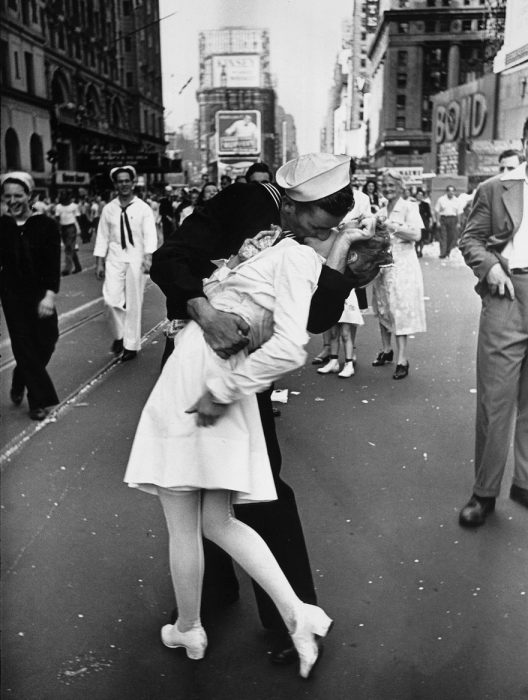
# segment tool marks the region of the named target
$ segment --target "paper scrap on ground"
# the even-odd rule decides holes
[[[284,403],[285,405],[288,401],[288,392],[287,388],[282,390],[274,390],[271,395],[271,400],[277,402]]]

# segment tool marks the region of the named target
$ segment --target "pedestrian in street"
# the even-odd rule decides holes
[[[476,191],[474,202],[460,245],[465,261],[478,279],[476,290],[483,299],[477,347],[477,399],[473,494],[459,514],[460,525],[480,527],[494,510],[506,464],[513,430],[514,434],[514,469],[510,498],[528,508],[528,166],[526,162],[513,170],[504,172],[482,183]],[[524,125],[522,137],[525,156],[528,163],[528,118]]]
[[[389,203],[377,213],[378,221],[383,221],[389,231],[394,264],[383,268],[373,284],[373,310],[378,319],[381,334],[382,348],[372,366],[380,366],[393,362],[393,350],[391,344],[391,335],[395,336],[397,356],[396,369],[392,376],[396,381],[405,378],[409,372],[409,363],[407,351],[408,335],[426,331],[423,283],[423,277],[414,244],[420,238],[423,225],[416,202],[403,199],[402,195],[404,186],[401,174],[395,170],[386,170],[382,180],[382,193]]]
[[[200,192],[196,187],[192,187],[189,192],[189,199],[188,203],[181,211],[179,218],[179,224],[180,226],[187,217],[193,212],[195,207],[197,204]]]
[[[153,253],[157,247],[157,234],[153,211],[149,205],[134,195],[134,186],[137,178],[135,169],[130,164],[111,169],[110,176],[117,190],[117,197],[113,199],[103,208],[99,223],[94,250],[96,261],[96,277],[103,281],[103,297],[108,309],[113,337],[112,352],[121,356],[122,361],[132,360],[136,357],[141,345],[141,316],[146,276],[149,272]]]
[[[368,179],[362,189],[362,192],[368,196],[370,204],[371,209],[371,213],[375,214],[379,210],[380,204],[380,198],[378,192],[377,182],[373,179]]]
[[[354,202],[349,183],[349,158],[327,154],[311,154],[287,163],[277,174],[278,184],[285,188],[284,194],[270,183],[252,185],[232,184],[187,218],[178,234],[154,254],[151,276],[167,296],[167,311],[171,324],[164,359],[172,352],[174,334],[192,318],[201,326],[206,342],[221,359],[226,360],[249,344],[248,325],[237,316],[214,309],[206,298],[202,282],[214,270],[211,260],[228,257],[237,251],[243,240],[280,222],[284,228],[304,237],[307,232],[314,236],[337,225]],[[278,499],[264,504],[235,506],[237,517],[255,529],[267,543],[298,597],[305,603],[316,604],[316,596],[304,538],[293,491],[280,477],[281,461],[271,404],[271,390],[257,394],[260,417]],[[311,304],[308,325],[309,332],[320,333],[336,323],[342,312],[344,302],[353,285],[338,272],[323,265]],[[238,599],[238,583],[230,560],[205,540],[204,604],[223,606]],[[276,642],[270,659],[275,663],[282,664],[294,662],[297,658],[285,625],[275,606],[263,590],[256,584],[255,590],[259,612],[263,625],[274,632]],[[223,470],[229,471],[229,459]]]
[[[440,252],[439,257],[442,259],[449,257],[451,250],[456,246],[459,233],[459,226],[460,206],[455,193],[455,189],[453,185],[446,186],[446,194],[439,197],[435,207],[435,212],[439,225],[439,230],[438,234],[440,246]]]
[[[81,213],[79,207],[70,194],[66,193],[61,196],[60,202],[56,205],[54,214],[58,221],[60,226],[60,233],[64,248],[64,265],[61,274],[66,276],[72,273],[79,273],[82,269],[79,260],[76,248],[77,240],[77,236],[80,232],[79,218]]]
[[[273,178],[272,173],[269,167],[266,163],[262,162],[259,162],[251,164],[245,174],[246,181],[249,183],[254,182],[272,182]]]
[[[52,356],[58,337],[58,322],[54,299],[59,290],[61,254],[59,227],[53,219],[43,214],[33,214],[31,207],[31,196],[34,186],[32,177],[27,172],[10,172],[1,177],[2,200],[8,212],[0,217],[0,295],[16,364],[13,375],[9,397],[16,407],[22,403],[26,388],[30,419],[42,421],[48,415],[50,408],[60,402],[46,367]]]
[[[218,189],[217,185],[213,182],[206,182],[203,186],[200,192],[198,197],[196,206],[201,206],[207,201],[208,201],[218,193]]]
[[[431,229],[433,216],[430,205],[425,199],[425,193],[420,187],[416,193],[416,198],[418,205],[419,213],[423,223],[420,240],[416,241],[415,246],[418,257],[423,257],[423,245],[431,243]]]

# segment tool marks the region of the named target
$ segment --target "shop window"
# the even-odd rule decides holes
[[[11,127],[6,130],[5,139],[5,145],[6,167],[7,170],[21,170],[20,146],[18,137],[16,131]]]
[[[30,140],[30,152],[31,170],[38,172],[42,172],[45,170],[44,163],[44,154],[42,141],[41,137],[37,134],[33,133]]]

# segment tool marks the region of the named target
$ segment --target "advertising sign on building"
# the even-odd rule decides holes
[[[212,56],[213,82],[212,87],[261,87],[261,79],[260,56],[252,54],[226,54]]]
[[[217,156],[258,156],[261,151],[261,115],[259,110],[231,111],[217,111],[216,118]]]

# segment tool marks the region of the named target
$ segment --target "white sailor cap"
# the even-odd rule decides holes
[[[136,171],[134,167],[130,165],[124,165],[122,166],[116,167],[110,170],[110,177],[114,182],[119,172],[128,172],[130,175],[132,180],[137,180],[137,175]]]
[[[4,187],[3,186],[6,181],[11,182],[9,181],[15,182],[21,184],[30,195],[34,188],[34,181],[31,175],[24,171],[13,171],[1,175],[0,182],[0,186]]]
[[[293,160],[289,161],[279,168],[276,173],[276,182],[293,201],[306,202],[315,201],[338,191],[350,184],[350,157],[345,155],[337,155],[326,153],[310,153]]]

